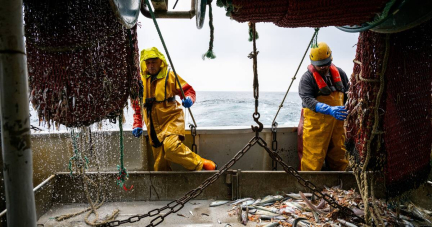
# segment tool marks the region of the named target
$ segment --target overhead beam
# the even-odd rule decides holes
[[[153,7],[154,11],[168,11],[168,0],[151,0]]]

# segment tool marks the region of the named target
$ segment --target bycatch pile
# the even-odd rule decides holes
[[[336,209],[330,206],[324,199],[317,200],[312,193],[305,193],[301,192],[278,195],[269,195],[259,199],[249,198],[245,198],[234,201],[215,201],[210,204],[210,207],[225,205],[232,205],[228,211],[228,215],[238,217],[238,221],[246,226],[249,222],[255,222],[259,226],[263,227],[292,226],[321,226],[325,227],[334,226],[363,226],[359,219],[354,217],[347,217]],[[373,201],[381,216],[377,217],[384,226],[432,226],[432,212],[416,206],[409,202],[404,205],[400,205],[398,211],[394,210],[382,200]],[[364,204],[359,193],[354,190],[342,190],[340,186],[329,188],[325,188],[321,193],[330,195],[333,198],[341,205],[349,208],[359,217],[364,218]]]

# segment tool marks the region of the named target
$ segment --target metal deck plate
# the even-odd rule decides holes
[[[224,205],[216,207],[209,207],[209,204],[214,200],[193,200],[185,204],[184,208],[177,213],[169,215],[159,226],[180,227],[192,226],[201,227],[219,226],[224,227],[227,223],[234,227],[244,226],[237,221],[237,216],[229,216],[227,212],[231,209],[231,205]],[[153,209],[165,206],[170,201],[141,201],[137,202],[119,202],[105,203],[98,211],[100,212],[99,217],[104,217],[111,214],[114,209],[119,209],[120,211],[117,220],[122,220],[138,214],[143,214]],[[54,217],[80,211],[86,208],[88,204],[59,204],[55,206],[38,220],[38,226],[50,227],[59,226],[87,226],[84,220],[85,214],[80,215],[61,222],[57,222]],[[123,226],[146,226],[154,218],[146,218],[138,222],[130,224],[126,224]],[[257,222],[251,222],[246,226],[256,226]],[[221,223],[219,225],[218,219]]]

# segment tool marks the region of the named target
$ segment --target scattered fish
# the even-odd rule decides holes
[[[193,212],[191,211],[188,212],[193,216],[194,216]]]
[[[262,210],[273,213],[278,214],[279,214],[279,209],[278,209],[274,207],[268,207],[270,208],[259,206],[254,206],[254,208],[261,210]]]
[[[299,222],[308,220],[306,218],[298,217],[300,218],[296,218],[293,222],[292,226],[295,227],[297,226]]]
[[[408,206],[408,210],[415,216],[427,222],[428,224],[428,225],[432,226],[432,217],[430,217],[423,212],[424,211],[413,204],[411,202]]]
[[[366,213],[362,210],[356,207],[351,208],[351,210],[358,216],[364,216],[365,214]]]
[[[228,224],[227,224],[223,227],[232,227],[232,225]]]
[[[178,213],[177,212],[177,216],[179,216],[187,218],[189,218],[184,215],[179,213]]]
[[[325,207],[326,201],[323,199],[321,199],[320,203],[315,207],[318,209],[323,209]]]
[[[276,195],[274,196],[267,196],[260,201],[262,202],[257,203],[257,205],[261,205],[269,203],[274,203],[274,202],[282,200],[284,197],[280,195]]]
[[[226,200],[222,200],[220,201],[215,201],[210,203],[210,207],[215,207],[223,205],[228,203],[231,201]]]
[[[302,198],[308,207],[313,211],[319,213],[324,213],[324,211],[318,209],[308,200],[304,194],[300,191],[299,193]]]
[[[247,211],[243,211],[241,208],[241,217],[242,221],[241,222],[243,225],[247,225],[249,219],[248,216],[249,209],[247,207],[246,210]]]
[[[246,201],[241,204],[243,206],[247,206],[251,205],[256,201],[254,200],[248,200]]]
[[[290,194],[286,194],[287,196],[292,198],[295,199],[300,200],[302,199],[300,195],[301,194],[292,193],[288,193]],[[310,198],[312,197],[312,193],[303,193],[306,197]]]
[[[340,223],[346,226],[351,227],[356,227],[358,226],[354,224],[349,222],[342,219],[337,219]]]
[[[221,224],[221,221],[219,219],[217,220],[218,224]]]
[[[324,199],[313,201],[311,193],[289,193],[284,196],[278,195],[268,195],[260,199],[244,198],[231,202],[234,206],[228,211],[230,216],[237,216],[238,222],[244,225],[251,225],[247,222],[256,222],[261,227],[291,226],[308,227],[312,226],[327,227],[348,226],[348,227],[361,226],[358,219],[343,220],[339,215],[339,210],[331,207]],[[432,226],[432,221],[431,212],[411,204],[406,206],[400,205],[400,213],[397,213],[394,207],[387,206],[386,201],[377,199],[375,200],[385,226],[404,226],[408,227],[415,226]],[[364,204],[359,193],[355,189],[347,190],[342,190],[342,181],[340,185],[330,188],[326,187],[321,193],[334,199],[337,203],[350,209],[358,216],[364,216]]]
[[[260,214],[259,219],[264,220],[286,220],[287,218],[285,216],[281,215],[261,215]]]
[[[200,215],[205,216],[209,216],[209,214],[203,213]]]
[[[261,202],[261,199],[259,199],[255,200],[255,202],[251,205],[255,205]]]
[[[264,227],[276,227],[280,225],[280,223],[278,222],[273,222],[275,223],[270,223],[263,226]]]
[[[252,198],[242,198],[244,199],[239,199],[233,202],[232,205],[237,205],[249,200],[255,200]]]

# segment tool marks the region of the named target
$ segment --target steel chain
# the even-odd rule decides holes
[[[324,194],[311,182],[302,178],[298,172],[292,167],[287,165],[277,153],[271,150],[267,147],[267,144],[260,136],[257,142],[257,143],[267,151],[272,159],[277,161],[283,168],[285,172],[289,173],[295,177],[300,185],[311,190],[315,196],[321,199],[323,199],[331,206],[338,209],[344,214],[348,216],[355,217],[359,220],[364,223],[364,219],[363,219],[355,214],[352,210],[339,204],[330,196],[326,194]]]
[[[192,124],[189,124],[189,126],[190,128],[193,141],[191,147],[192,149],[191,150],[195,153],[197,153],[197,146],[195,142],[196,142],[196,126]]]
[[[208,186],[212,184],[222,175],[230,168],[253,146],[258,142],[259,138],[255,137],[248,142],[248,144],[241,150],[227,163],[216,173],[210,177],[205,180],[201,185],[185,194],[184,196],[179,199],[172,201],[165,206],[161,208],[157,208],[150,211],[145,214],[132,216],[127,219],[121,220],[112,221],[100,226],[118,226],[122,224],[128,223],[132,223],[137,222],[144,218],[158,216],[151,220],[147,227],[153,227],[158,225],[164,221],[165,217],[182,209],[187,202],[195,198],[201,194]],[[168,209],[170,210],[165,214],[161,216],[161,212]]]
[[[277,152],[278,145],[277,138],[277,129],[278,123],[274,121],[271,127],[272,137],[272,150],[275,152]],[[273,159],[272,160],[272,170],[277,170],[277,161]]]

